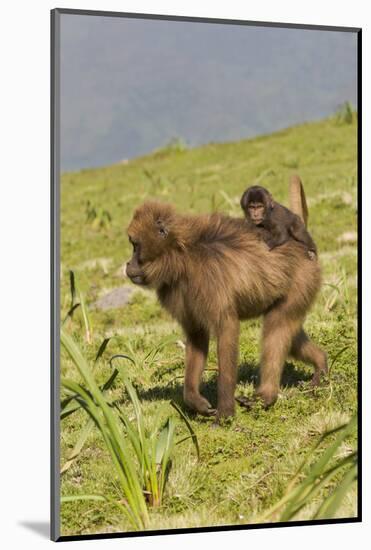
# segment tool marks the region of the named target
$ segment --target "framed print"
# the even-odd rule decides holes
[[[51,12],[52,60],[51,104],[52,212],[52,481],[51,501],[53,541],[361,521],[360,413],[360,249],[361,29],[354,28],[56,9]]]

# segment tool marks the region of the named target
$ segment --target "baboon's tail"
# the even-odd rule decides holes
[[[290,209],[301,218],[306,227],[308,220],[308,209],[304,190],[303,185],[299,176],[294,174],[290,179],[289,188],[289,199]]]

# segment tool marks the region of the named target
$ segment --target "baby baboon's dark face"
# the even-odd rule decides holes
[[[246,218],[256,225],[260,225],[266,220],[269,215],[270,211],[273,207],[273,203],[271,195],[267,190],[260,186],[252,186],[246,190],[241,199],[241,206],[245,214]]]
[[[256,225],[258,225],[262,223],[266,217],[266,208],[262,202],[250,202],[248,205],[248,215],[253,223]]]

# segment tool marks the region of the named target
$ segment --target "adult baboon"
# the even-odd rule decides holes
[[[203,415],[217,414],[217,419],[234,415],[235,405],[234,396],[237,376],[239,327],[239,321],[264,315],[260,379],[257,395],[262,398],[266,407],[277,399],[284,362],[288,355],[313,365],[315,370],[312,383],[318,383],[322,372],[326,372],[326,354],[309,339],[301,326],[320,286],[320,269],[317,261],[308,259],[305,246],[297,241],[291,240],[270,251],[254,232],[247,231],[244,219],[235,219],[219,214],[193,216],[177,214],[171,205],[151,201],[143,204],[135,212],[128,229],[129,239],[133,246],[133,255],[126,268],[127,274],[134,283],[155,288],[160,302],[181,325],[187,338],[184,395],[185,404]],[[201,394],[199,388],[208,353],[209,337],[216,335],[218,356],[217,411]]]

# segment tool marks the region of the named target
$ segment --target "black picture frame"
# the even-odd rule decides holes
[[[362,344],[361,340],[362,320],[362,146],[362,29],[355,27],[343,27],[240,20],[163,15],[75,9],[56,8],[51,11],[51,130],[50,134],[51,178],[51,203],[50,207],[51,219],[51,271],[50,288],[51,310],[51,424],[50,434],[51,448],[51,540],[56,541],[66,541],[134,537],[204,532],[232,531],[296,526],[323,525],[362,522],[362,370]],[[357,345],[358,349],[358,443],[359,452],[358,465],[359,469],[358,480],[358,517],[320,520],[312,520],[244,525],[217,526],[145,531],[61,536],[59,523],[60,507],[60,476],[59,472],[60,444],[60,324],[59,316],[60,308],[59,286],[60,274],[60,140],[60,19],[63,14],[113,17],[131,19],[142,19],[238,25],[318,30],[355,33],[357,37],[357,76],[358,148],[358,179],[357,183],[358,203],[358,220],[357,225],[358,239],[357,270],[358,288],[357,286],[358,308],[357,316],[359,332]]]

